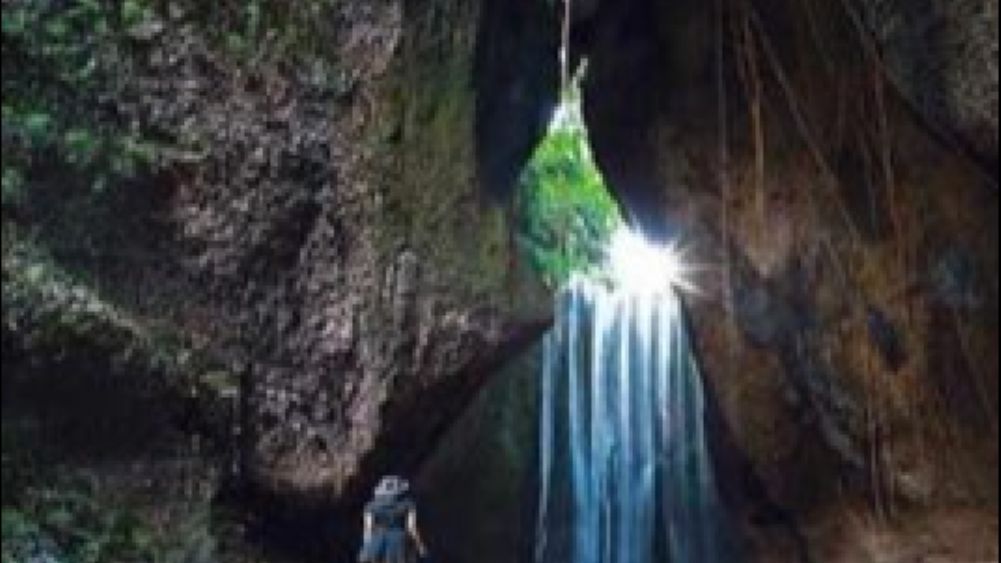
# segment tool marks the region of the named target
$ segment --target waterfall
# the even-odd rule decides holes
[[[706,435],[704,390],[683,320],[681,301],[673,291],[629,293],[578,277],[559,296],[557,324],[545,340],[540,413],[540,478],[535,563],[734,563],[739,560],[733,536],[717,494]]]

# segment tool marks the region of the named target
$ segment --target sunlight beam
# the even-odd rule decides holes
[[[683,250],[675,243],[659,246],[650,242],[641,234],[623,225],[611,237],[607,259],[607,263],[613,282],[622,290],[640,294],[657,294],[673,289],[690,292],[695,290],[691,277],[693,270],[686,262]]]

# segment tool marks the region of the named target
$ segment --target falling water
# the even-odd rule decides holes
[[[632,294],[578,278],[560,296],[558,322],[546,341],[541,403],[540,491],[535,563],[734,563],[738,560],[724,511],[719,502],[707,443],[704,391],[685,328],[680,301],[672,291]]]

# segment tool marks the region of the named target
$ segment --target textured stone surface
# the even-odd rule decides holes
[[[422,525],[436,560],[450,562],[478,561],[484,563],[505,563],[531,560],[534,548],[538,474],[538,414],[539,388],[538,382],[542,351],[539,345],[512,360],[495,375],[438,444],[416,477],[416,492]]]
[[[458,2],[332,2],[321,16],[332,22],[325,56],[290,68],[275,49],[248,63],[221,49],[184,18],[159,22],[157,33],[141,38],[116,91],[108,93],[123,121],[164,141],[162,174],[154,180],[159,195],[140,211],[139,228],[122,248],[111,248],[107,263],[79,259],[72,264],[104,288],[102,307],[122,310],[141,325],[164,324],[194,340],[240,382],[243,477],[263,494],[321,506],[356,497],[383,470],[413,468],[502,357],[533,339],[548,318],[547,298],[531,276],[518,269],[503,208],[486,200],[477,164],[475,62],[482,3]],[[5,342],[16,347],[23,332],[5,325]]]
[[[174,102],[183,84],[205,84],[196,51],[174,69],[151,67],[156,76],[170,75],[160,104],[175,116],[149,108],[155,124],[173,130],[187,126],[210,149],[209,159],[176,185],[168,220],[178,228],[182,266],[232,313],[220,311],[221,331],[237,329],[241,353],[246,355],[249,450],[247,464],[251,479],[268,490],[335,498],[345,493],[367,461],[370,471],[411,464],[505,349],[529,338],[544,315],[530,283],[511,271],[507,231],[501,212],[480,200],[474,155],[474,94],[471,83],[478,6],[447,2],[416,6],[395,2],[338,4],[343,27],[332,49],[345,92],[338,99],[328,99],[297,78],[279,75],[228,77],[220,95],[187,108]],[[422,412],[428,396],[458,402]],[[407,442],[405,452],[385,449]],[[250,93],[246,81],[259,82]]]
[[[932,125],[970,148],[986,162],[992,162],[996,171],[998,144],[998,0],[925,0],[917,1],[867,0],[859,2],[861,19],[874,37],[883,55],[889,76],[904,95]]]
[[[920,519],[925,511],[972,503],[979,518],[996,511],[997,352],[989,343],[997,338],[997,183],[956,139],[996,141],[996,28],[988,30],[980,16],[991,18],[989,3],[947,3],[954,45],[898,46],[901,55],[934,57],[936,69],[949,72],[947,82],[915,74],[902,83],[889,49],[879,61],[844,3],[765,1],[729,5],[722,15],[706,3],[638,1],[602,4],[599,13],[577,34],[578,48],[590,58],[590,74],[585,86],[586,112],[596,156],[612,188],[635,224],[657,237],[679,237],[692,259],[704,266],[690,304],[705,367],[738,451],[748,455],[749,466],[733,460],[721,464],[733,496],[746,497],[751,536],[764,552],[780,544],[783,560],[797,560],[797,542],[816,552],[833,539],[826,522],[846,515],[838,498],[856,498],[875,513]],[[790,515],[797,520],[805,536],[774,534]],[[914,15],[917,4],[893,3],[893,9]],[[947,129],[953,141],[933,131]],[[892,94],[898,86],[905,101]]]

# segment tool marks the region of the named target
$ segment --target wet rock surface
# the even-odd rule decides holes
[[[537,467],[539,380],[542,353],[541,346],[537,345],[513,359],[495,375],[438,443],[415,477],[416,496],[420,506],[421,527],[427,536],[435,560],[445,562],[481,561],[485,563],[500,563],[532,560],[535,543],[538,471]]]
[[[680,238],[703,268],[689,302],[706,372],[733,440],[726,447],[748,456],[721,454],[721,464],[749,505],[750,534],[761,549],[780,541],[785,561],[799,560],[797,542],[816,554],[830,533],[811,518],[846,497],[864,499],[870,510],[907,520],[933,507],[978,506],[980,518],[996,512],[996,466],[997,361],[990,343],[997,337],[996,176],[981,158],[996,141],[996,31],[986,30],[995,6],[951,3],[920,12],[916,4],[866,3],[865,22],[881,21],[882,36],[861,25],[858,5],[814,2],[664,3],[641,1],[601,4],[598,15],[576,31],[575,46],[590,61],[585,110],[597,159],[613,191],[635,224],[657,238]],[[924,37],[931,32],[951,35],[951,41],[904,48],[902,37]],[[790,517],[799,522],[804,534],[776,535]],[[909,504],[919,481],[923,505]],[[924,73],[939,71],[950,77],[933,80]],[[920,55],[935,64],[914,65]],[[981,538],[981,548],[997,550]]]

